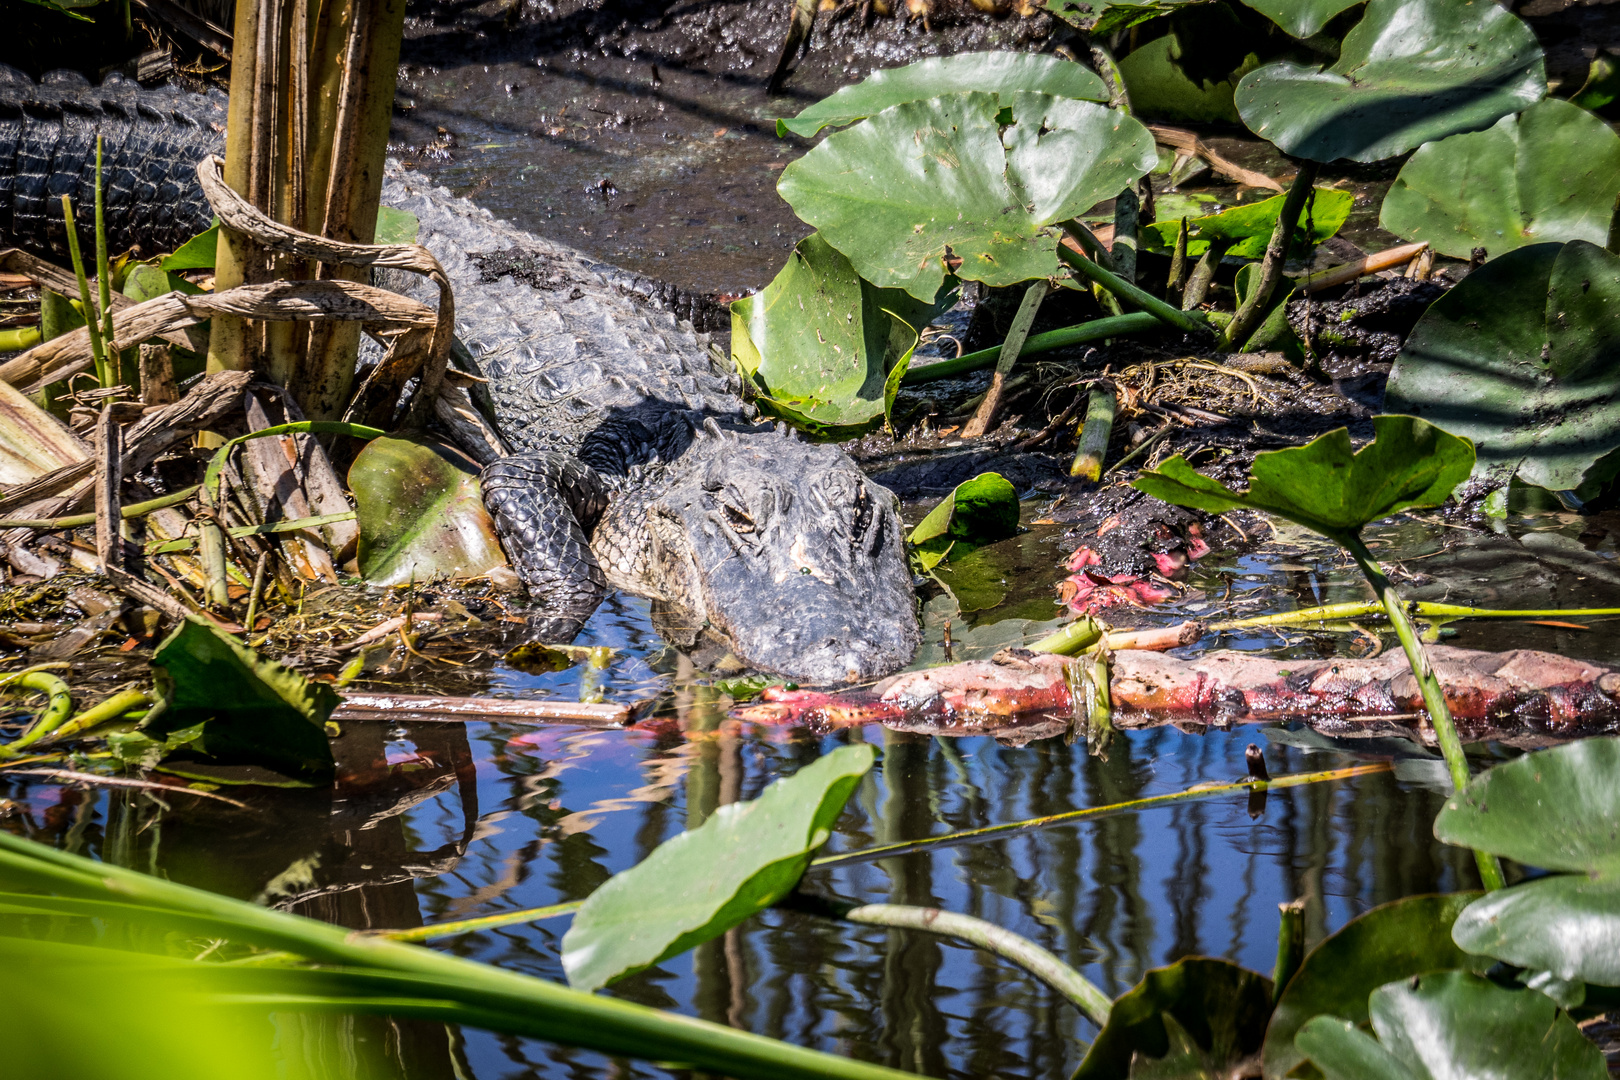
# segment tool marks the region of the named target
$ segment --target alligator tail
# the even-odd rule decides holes
[[[60,198],[72,196],[82,241],[91,234],[97,134],[103,137],[103,192],[109,251],[138,249],[143,256],[173,250],[208,226],[213,216],[196,180],[196,164],[207,155],[223,153],[227,98],[217,90],[199,94],[171,88],[148,90],[116,74],[96,88],[74,72],[53,72],[38,84],[19,71],[0,64],[0,248],[17,247],[62,262],[68,255]]]

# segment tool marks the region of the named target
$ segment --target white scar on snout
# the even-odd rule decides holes
[[[798,534],[789,550],[791,569],[783,569],[774,576],[774,583],[781,583],[794,573],[808,573],[827,584],[833,584],[833,578],[812,561],[806,549],[806,541],[803,534]]]

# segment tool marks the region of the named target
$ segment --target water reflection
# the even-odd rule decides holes
[[[342,780],[333,791],[248,791],[248,811],[139,792],[83,792],[11,782],[9,827],[54,845],[356,928],[406,926],[580,899],[664,840],[848,740],[870,741],[882,754],[839,821],[828,849],[842,851],[1133,799],[1245,775],[1244,746],[1261,743],[1272,774],[1328,768],[1391,752],[1389,743],[1337,744],[1296,731],[1155,729],[1120,733],[1105,759],[1053,738],[1014,749],[984,737],[941,739],[868,727],[826,738],[743,729],[725,718],[723,697],[656,641],[644,608],[630,601],[604,607],[587,640],[619,648],[606,692],[622,700],[657,693],[670,723],[655,734],[497,724],[346,724],[338,744]],[[805,888],[836,898],[945,907],[1005,925],[1056,952],[1114,995],[1131,987],[1147,968],[1202,953],[1268,972],[1275,954],[1276,904],[1302,897],[1311,941],[1375,905],[1408,894],[1474,885],[1472,859],[1433,840],[1431,824],[1444,796],[1421,769],[1274,792],[1255,818],[1240,795],[811,871]],[[772,911],[704,946],[613,987],[613,995],[933,1076],[1058,1076],[1073,1068],[1093,1028],[1046,986],[988,954],[929,936]],[[1380,531],[1433,598],[1510,603],[1613,603],[1611,535],[1551,518],[1541,541]],[[484,1078],[669,1075],[661,1069],[543,1044],[422,1024],[287,1018],[287,1030],[322,1060],[351,1060],[354,1075]],[[1355,580],[1332,551],[1285,536],[1258,554],[1208,560],[1182,608],[1253,610],[1360,598]],[[563,919],[450,939],[440,948],[546,978],[559,979]],[[1518,624],[1466,627],[1457,642],[1490,648],[1529,642],[1603,660],[1613,648],[1609,634]],[[497,691],[573,694],[579,671],[533,676],[498,670],[490,679]],[[1335,649],[1340,640],[1293,633],[1239,638],[1243,648]],[[1564,561],[1526,559],[1532,546]]]

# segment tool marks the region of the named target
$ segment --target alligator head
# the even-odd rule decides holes
[[[692,635],[721,636],[730,652],[745,665],[811,683],[847,683],[883,676],[908,663],[920,643],[911,579],[903,549],[903,529],[892,493],[866,478],[846,455],[832,447],[807,444],[781,430],[764,426],[728,431],[712,424],[701,430],[669,484],[645,505],[652,547],[643,582],[662,599],[662,624],[686,624]]]

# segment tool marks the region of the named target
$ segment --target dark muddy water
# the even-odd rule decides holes
[[[611,701],[655,698],[675,724],[666,735],[486,723],[347,724],[336,743],[344,773],[334,792],[244,791],[250,812],[196,806],[188,797],[79,791],[7,781],[13,827],[59,846],[344,925],[396,928],[580,899],[669,837],[847,740],[873,743],[882,756],[839,822],[830,851],[1107,804],[1245,775],[1244,747],[1259,742],[1274,775],[1396,756],[1397,772],[1273,794],[1254,816],[1240,798],[1196,803],[810,874],[807,889],[852,900],[934,905],[992,920],[1039,941],[1116,995],[1153,967],[1198,953],[1271,970],[1279,903],[1303,897],[1312,941],[1376,904],[1408,894],[1475,885],[1471,858],[1435,842],[1429,828],[1444,796],[1435,756],[1414,746],[1329,741],[1302,730],[1185,731],[1170,727],[1119,736],[1105,760],[1055,739],[1012,748],[991,738],[937,739],[868,727],[829,737],[739,727],[725,719],[727,700],[655,635],[644,600],[610,598],[579,640],[615,648],[613,663],[590,681]],[[769,120],[817,96],[768,100],[750,81],[641,62],[522,57],[477,64],[408,66],[400,89],[415,106],[396,125],[399,139],[420,144],[444,126],[457,137],[450,161],[420,160],[421,171],[523,226],[626,266],[704,291],[744,291],[767,281],[805,230],[773,193],[779,169],[805,146],[775,139]],[[775,911],[608,991],[635,1001],[934,1076],[1064,1077],[1096,1031],[1044,985],[991,956],[925,934],[843,926]],[[1422,520],[1386,525],[1368,534],[1410,596],[1508,608],[1620,604],[1614,522],[1542,511],[1481,534]],[[497,1078],[667,1075],[661,1070],[534,1042],[363,1018],[320,1028],[334,1075]],[[1208,555],[1163,618],[1241,616],[1367,596],[1353,565],[1316,539],[1282,529],[1249,553]],[[990,604],[962,621],[1052,617],[1062,551],[1054,528],[1040,528],[977,555]],[[1612,622],[1584,631],[1519,622],[1463,624],[1450,643],[1479,648],[1539,647],[1600,661],[1620,661]],[[454,938],[439,948],[557,980],[563,919]],[[1365,636],[1288,629],[1212,638],[1199,645],[1314,653],[1367,648]],[[498,665],[484,687],[489,695],[578,697],[588,676],[579,669],[536,676]]]

